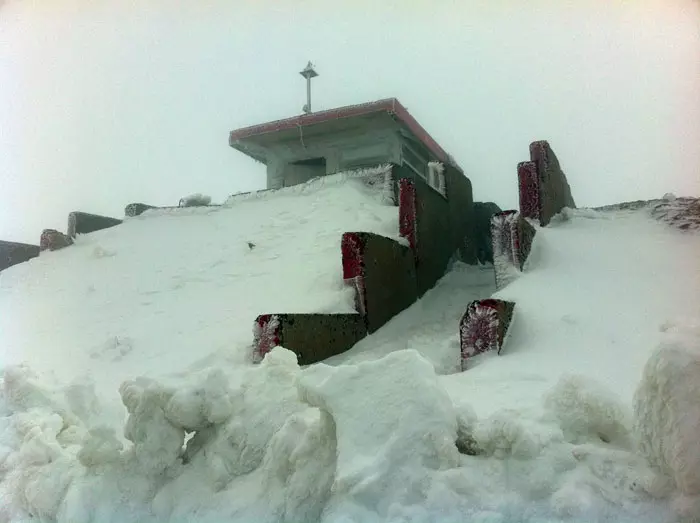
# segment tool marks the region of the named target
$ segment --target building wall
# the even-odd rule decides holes
[[[459,251],[459,260],[469,264],[477,264],[477,243],[474,230],[473,199],[472,183],[463,173],[453,166],[445,165],[445,180],[449,210],[451,218],[452,244],[454,251]]]
[[[308,180],[308,174],[318,175],[318,171],[311,173],[290,165],[294,161],[323,157],[326,161],[325,175],[364,166],[372,166],[384,163],[398,163],[400,158],[400,138],[396,129],[389,126],[375,127],[369,125],[350,131],[330,133],[320,136],[315,136],[305,142],[301,137],[274,145],[269,147],[267,170],[267,179],[268,189],[280,188],[284,186],[294,185]]]
[[[407,178],[414,182],[416,193],[416,268],[418,292],[421,296],[433,286],[444,274],[451,259],[456,255],[458,259],[466,263],[475,264],[477,260],[476,254],[477,244],[473,222],[473,203],[471,181],[455,168],[445,165],[446,198],[439,193],[411,169],[405,166],[395,166],[396,179]]]
[[[304,183],[315,177],[326,175],[326,165],[296,165],[290,163],[283,166],[282,177],[284,186],[287,187]]]

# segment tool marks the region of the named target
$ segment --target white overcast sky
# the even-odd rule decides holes
[[[700,3],[693,0],[359,0],[347,1],[279,0],[0,0],[0,239],[36,243],[43,227],[65,230],[68,211],[77,210],[121,216],[126,203],[176,204],[183,195],[203,191],[219,201],[231,193],[265,186],[264,167],[227,146],[229,130],[298,114],[305,100],[305,85],[298,73],[311,58],[320,74],[314,81],[314,110],[396,96],[463,168],[472,181],[476,200],[493,200],[506,209],[517,206],[516,163],[527,159],[530,140],[548,139],[561,160],[578,205],[597,205],[632,199],[658,197],[667,192],[700,196]]]

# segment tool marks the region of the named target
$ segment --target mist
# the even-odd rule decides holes
[[[36,243],[43,228],[65,229],[68,212],[78,210],[121,217],[126,203],[176,204],[183,195],[202,191],[218,202],[231,193],[265,187],[265,167],[228,147],[228,133],[232,129],[299,114],[305,101],[305,82],[298,73],[310,59],[321,76],[313,80],[313,109],[318,110],[396,96],[463,168],[473,183],[475,200],[494,201],[504,208],[517,207],[516,164],[527,159],[530,141],[549,139],[567,174],[577,205],[590,206],[660,196],[667,192],[700,196],[700,3],[694,0],[468,1],[352,1],[186,1],[0,0],[0,239]]]

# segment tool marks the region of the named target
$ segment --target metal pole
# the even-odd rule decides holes
[[[311,77],[307,77],[307,112],[311,114]]]

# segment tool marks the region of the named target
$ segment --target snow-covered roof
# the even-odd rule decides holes
[[[239,145],[244,141],[264,134],[275,133],[290,129],[315,125],[345,118],[352,118],[377,113],[386,113],[392,116],[407,129],[421,142],[442,162],[454,164],[454,162],[448,154],[395,97],[371,102],[341,107],[292,117],[242,128],[231,131],[229,138],[229,145],[247,154],[247,150]]]

